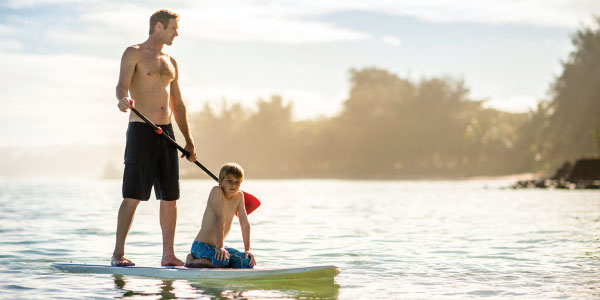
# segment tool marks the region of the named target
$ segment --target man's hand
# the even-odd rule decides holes
[[[222,248],[215,248],[215,258],[220,261],[224,261],[227,259],[229,259],[230,255],[224,247],[220,247]]]
[[[190,155],[187,158],[188,161],[192,162],[196,161],[196,156],[195,147],[193,143],[194,142],[188,142],[184,148]],[[183,154],[182,153],[181,158],[185,158],[185,154]]]
[[[127,112],[128,109],[135,106],[133,104],[133,99],[132,99],[128,97],[124,97],[120,99],[119,98],[118,107],[122,112]]]
[[[255,258],[253,254],[248,251],[245,251],[245,257],[246,259],[250,257],[249,266],[250,267],[254,267],[256,264]]]

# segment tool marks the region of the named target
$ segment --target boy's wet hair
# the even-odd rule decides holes
[[[156,11],[150,18],[150,25],[149,34],[153,34],[155,26],[159,21],[162,24],[164,29],[167,29],[170,19],[174,19],[179,20],[179,15],[175,13],[165,9],[163,9]]]
[[[221,168],[219,174],[219,179],[220,181],[224,179],[228,174],[243,180],[244,176],[244,171],[242,167],[239,164],[235,163],[225,163]]]

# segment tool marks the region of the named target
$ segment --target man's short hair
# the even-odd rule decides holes
[[[243,180],[244,176],[244,171],[240,165],[236,163],[225,163],[221,168],[219,174],[219,179],[220,181],[224,179],[227,175],[232,175],[237,178]]]
[[[149,34],[153,34],[155,26],[159,21],[162,24],[164,29],[167,29],[169,22],[169,20],[174,18],[179,21],[179,15],[175,13],[165,9],[163,9],[156,11],[150,18],[150,25]]]

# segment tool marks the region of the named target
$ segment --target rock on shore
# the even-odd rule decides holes
[[[533,180],[519,181],[511,187],[514,188],[548,188],[571,189],[600,189],[600,159],[584,158],[577,160],[574,165],[570,162],[565,162],[562,167],[558,169],[552,177]]]

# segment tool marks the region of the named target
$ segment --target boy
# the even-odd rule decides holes
[[[219,173],[219,185],[211,189],[202,221],[201,228],[192,245],[191,252],[187,257],[185,267],[197,267],[220,268],[226,267],[239,268],[253,268],[255,264],[255,257],[250,251],[250,226],[245,208],[243,193],[239,189],[244,176],[242,167],[234,162],[223,165]],[[223,246],[224,241],[230,231],[233,218],[237,211],[241,228],[245,251],[244,253],[234,249]]]

